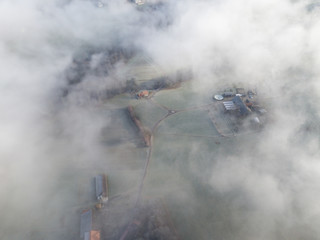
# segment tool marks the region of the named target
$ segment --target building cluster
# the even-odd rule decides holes
[[[256,91],[250,89],[246,91],[244,88],[228,88],[219,94],[213,96],[214,99],[218,101],[222,101],[224,112],[230,114],[234,116],[239,120],[249,119],[251,123],[256,124],[254,125],[262,126],[265,117],[264,116],[267,112],[265,108],[261,107],[258,98]]]

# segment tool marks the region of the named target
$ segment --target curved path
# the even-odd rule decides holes
[[[163,121],[172,115],[176,114],[176,113],[189,111],[201,109],[206,109],[211,106],[216,104],[217,103],[212,103],[204,105],[187,108],[178,110],[173,110],[163,105],[162,105],[151,98],[150,97],[149,101],[155,105],[167,111],[167,114],[157,121],[153,126],[151,130],[150,145],[147,154],[146,160],[145,162],[143,174],[138,190],[137,198],[135,203],[135,207],[134,212],[138,208],[141,197],[144,184],[146,178],[149,165],[152,153],[153,147],[153,142],[154,134],[158,127],[161,123]],[[130,229],[134,229],[135,226],[134,219],[127,227],[122,235],[121,234],[120,240],[125,240],[128,233],[129,233]],[[215,126],[220,135],[216,137],[225,137],[225,136],[221,134],[218,130],[216,126]]]

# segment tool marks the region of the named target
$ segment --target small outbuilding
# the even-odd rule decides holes
[[[137,98],[145,98],[149,97],[150,93],[148,90],[142,90],[137,93]]]
[[[233,92],[231,88],[229,91],[222,92],[224,93],[222,95],[224,98],[231,97],[235,96],[236,93],[234,91]]]

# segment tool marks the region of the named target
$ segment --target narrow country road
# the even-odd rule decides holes
[[[137,209],[138,208],[141,197],[144,184],[146,178],[149,165],[152,154],[153,146],[154,134],[161,123],[163,121],[169,117],[170,116],[180,112],[183,112],[195,110],[208,108],[210,106],[214,105],[215,103],[192,107],[178,110],[174,110],[170,109],[167,107],[160,104],[154,100],[153,99],[149,99],[150,102],[155,105],[159,107],[168,111],[167,114],[157,121],[153,126],[151,130],[150,143],[150,145],[147,154],[146,160],[145,162],[143,174],[138,190],[137,198],[135,204],[135,209]],[[125,240],[127,235],[129,232],[129,230],[135,228],[134,219],[127,227],[123,233],[120,238],[120,240]]]

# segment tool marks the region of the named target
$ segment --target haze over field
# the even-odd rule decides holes
[[[89,178],[95,175],[89,172],[102,166],[111,169],[125,158],[127,144],[111,150],[101,143],[104,133],[117,139],[119,132],[111,131],[114,123],[113,112],[99,111],[101,93],[125,85],[127,62],[121,58],[112,61],[113,52],[121,49],[123,55],[141,54],[147,56],[164,72],[173,72],[180,69],[191,68],[194,78],[191,83],[193,92],[200,95],[210,89],[217,91],[219,87],[234,83],[257,86],[260,93],[270,100],[272,122],[257,136],[237,139],[229,143],[234,151],[227,151],[228,147],[218,152],[205,148],[199,144],[193,144],[184,154],[184,158],[195,166],[192,173],[211,194],[216,205],[210,205],[210,215],[225,208],[228,213],[221,221],[222,226],[228,225],[229,232],[225,232],[223,227],[216,227],[221,239],[318,239],[320,235],[320,205],[317,197],[320,192],[320,107],[320,7],[314,7],[307,1],[271,0],[205,0],[201,1],[189,0],[166,1],[156,9],[139,10],[134,4],[119,0],[104,0],[104,8],[98,8],[95,1],[50,0],[45,2],[38,0],[1,0],[0,5],[0,97],[0,174],[2,181],[0,188],[0,239],[58,239],[59,232],[70,232],[72,236],[78,236],[78,221],[73,229],[53,228],[55,222],[71,221],[60,219],[66,209],[73,208],[79,172]],[[185,203],[187,197],[190,208],[199,209],[198,199],[203,197],[195,195],[191,186],[176,187],[179,183],[158,187],[164,195],[173,195],[177,205]],[[198,158],[211,160],[204,173],[196,167]],[[135,172],[130,175],[130,165],[125,165],[127,179],[134,178]],[[192,219],[194,213],[186,208],[184,219]],[[204,228],[198,239],[211,239]],[[87,63],[83,65],[75,65],[74,58]],[[170,146],[177,149],[183,144],[178,141]],[[173,165],[172,171],[179,171],[179,165]],[[211,220],[200,218],[199,223]]]

